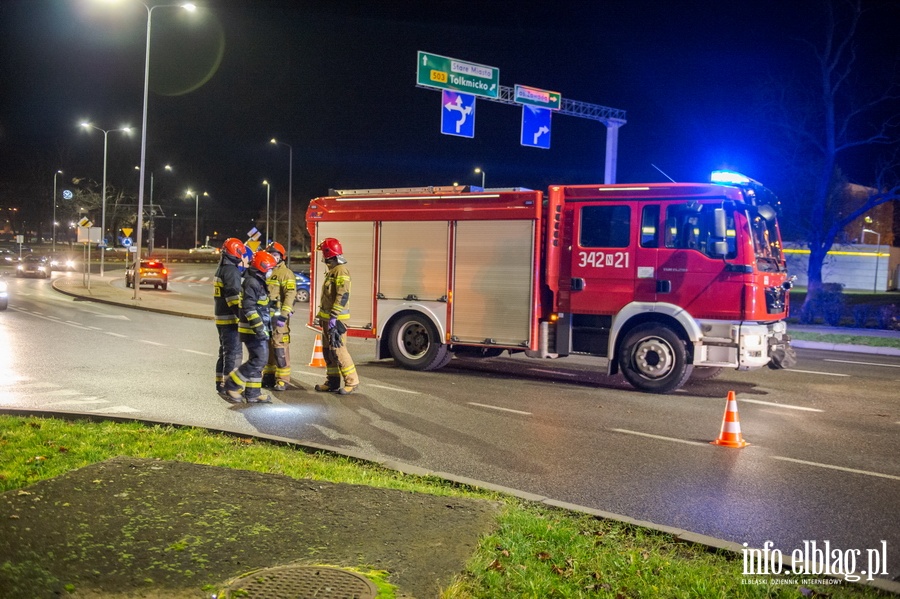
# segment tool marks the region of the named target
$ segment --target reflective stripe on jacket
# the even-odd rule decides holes
[[[216,325],[238,324],[241,301],[242,278],[241,274],[235,262],[231,260],[229,256],[223,255],[215,274],[214,283],[214,313]]]
[[[269,300],[265,285],[264,275],[253,269],[248,269],[245,274],[243,284],[243,289],[238,329],[241,334],[257,335],[260,330],[268,331],[270,317],[268,308]]]
[[[293,272],[288,267],[285,262],[281,261],[273,270],[272,274],[267,283],[268,294],[271,301],[270,307],[278,311],[285,316],[289,316],[293,310],[293,306],[296,296],[296,278]]]
[[[318,315],[322,319],[336,318],[340,320],[348,320],[350,316],[349,304],[351,283],[349,270],[346,264],[337,264],[326,273],[324,278]]]

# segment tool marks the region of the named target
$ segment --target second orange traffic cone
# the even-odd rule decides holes
[[[313,353],[309,365],[311,367],[316,367],[325,368],[326,364],[324,359],[323,346],[320,334],[317,334],[315,340]]]
[[[751,444],[743,440],[740,425],[737,404],[734,391],[729,391],[727,398],[726,408],[720,433],[718,438],[711,443],[717,445],[734,448],[742,448]]]

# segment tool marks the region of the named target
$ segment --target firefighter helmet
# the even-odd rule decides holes
[[[240,259],[245,254],[245,246],[238,238],[227,238],[223,244],[222,251],[228,255]]]
[[[273,255],[276,252],[280,254],[282,261],[286,257],[286,253],[285,249],[283,245],[277,242],[273,241],[267,246],[266,251]]]
[[[277,264],[275,259],[272,255],[265,251],[258,251],[253,256],[251,265],[258,271],[265,274],[274,269]]]
[[[323,240],[317,247],[317,249],[323,251],[323,257],[327,260],[343,254],[341,243],[337,239],[329,237]]]

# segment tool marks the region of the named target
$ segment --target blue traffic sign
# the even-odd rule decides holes
[[[548,109],[540,108],[528,105],[523,105],[522,112],[521,141],[521,145],[546,149],[550,149],[551,125],[551,119],[552,111]]]
[[[121,240],[121,245],[127,248],[131,246],[132,246],[133,241],[130,237],[126,237]]]
[[[443,90],[441,104],[441,134],[474,138],[475,107],[475,96],[448,90]]]

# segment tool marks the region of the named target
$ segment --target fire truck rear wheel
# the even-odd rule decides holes
[[[436,328],[428,318],[419,314],[408,314],[403,316],[393,325],[389,339],[390,352],[394,359],[406,369],[425,371],[438,369],[446,365],[452,357],[449,347],[441,342]]]
[[[687,350],[684,341],[669,326],[651,323],[638,326],[628,333],[620,347],[618,358],[620,367],[626,379],[638,390],[656,393],[669,393],[682,387],[690,377],[694,366],[687,363]]]

